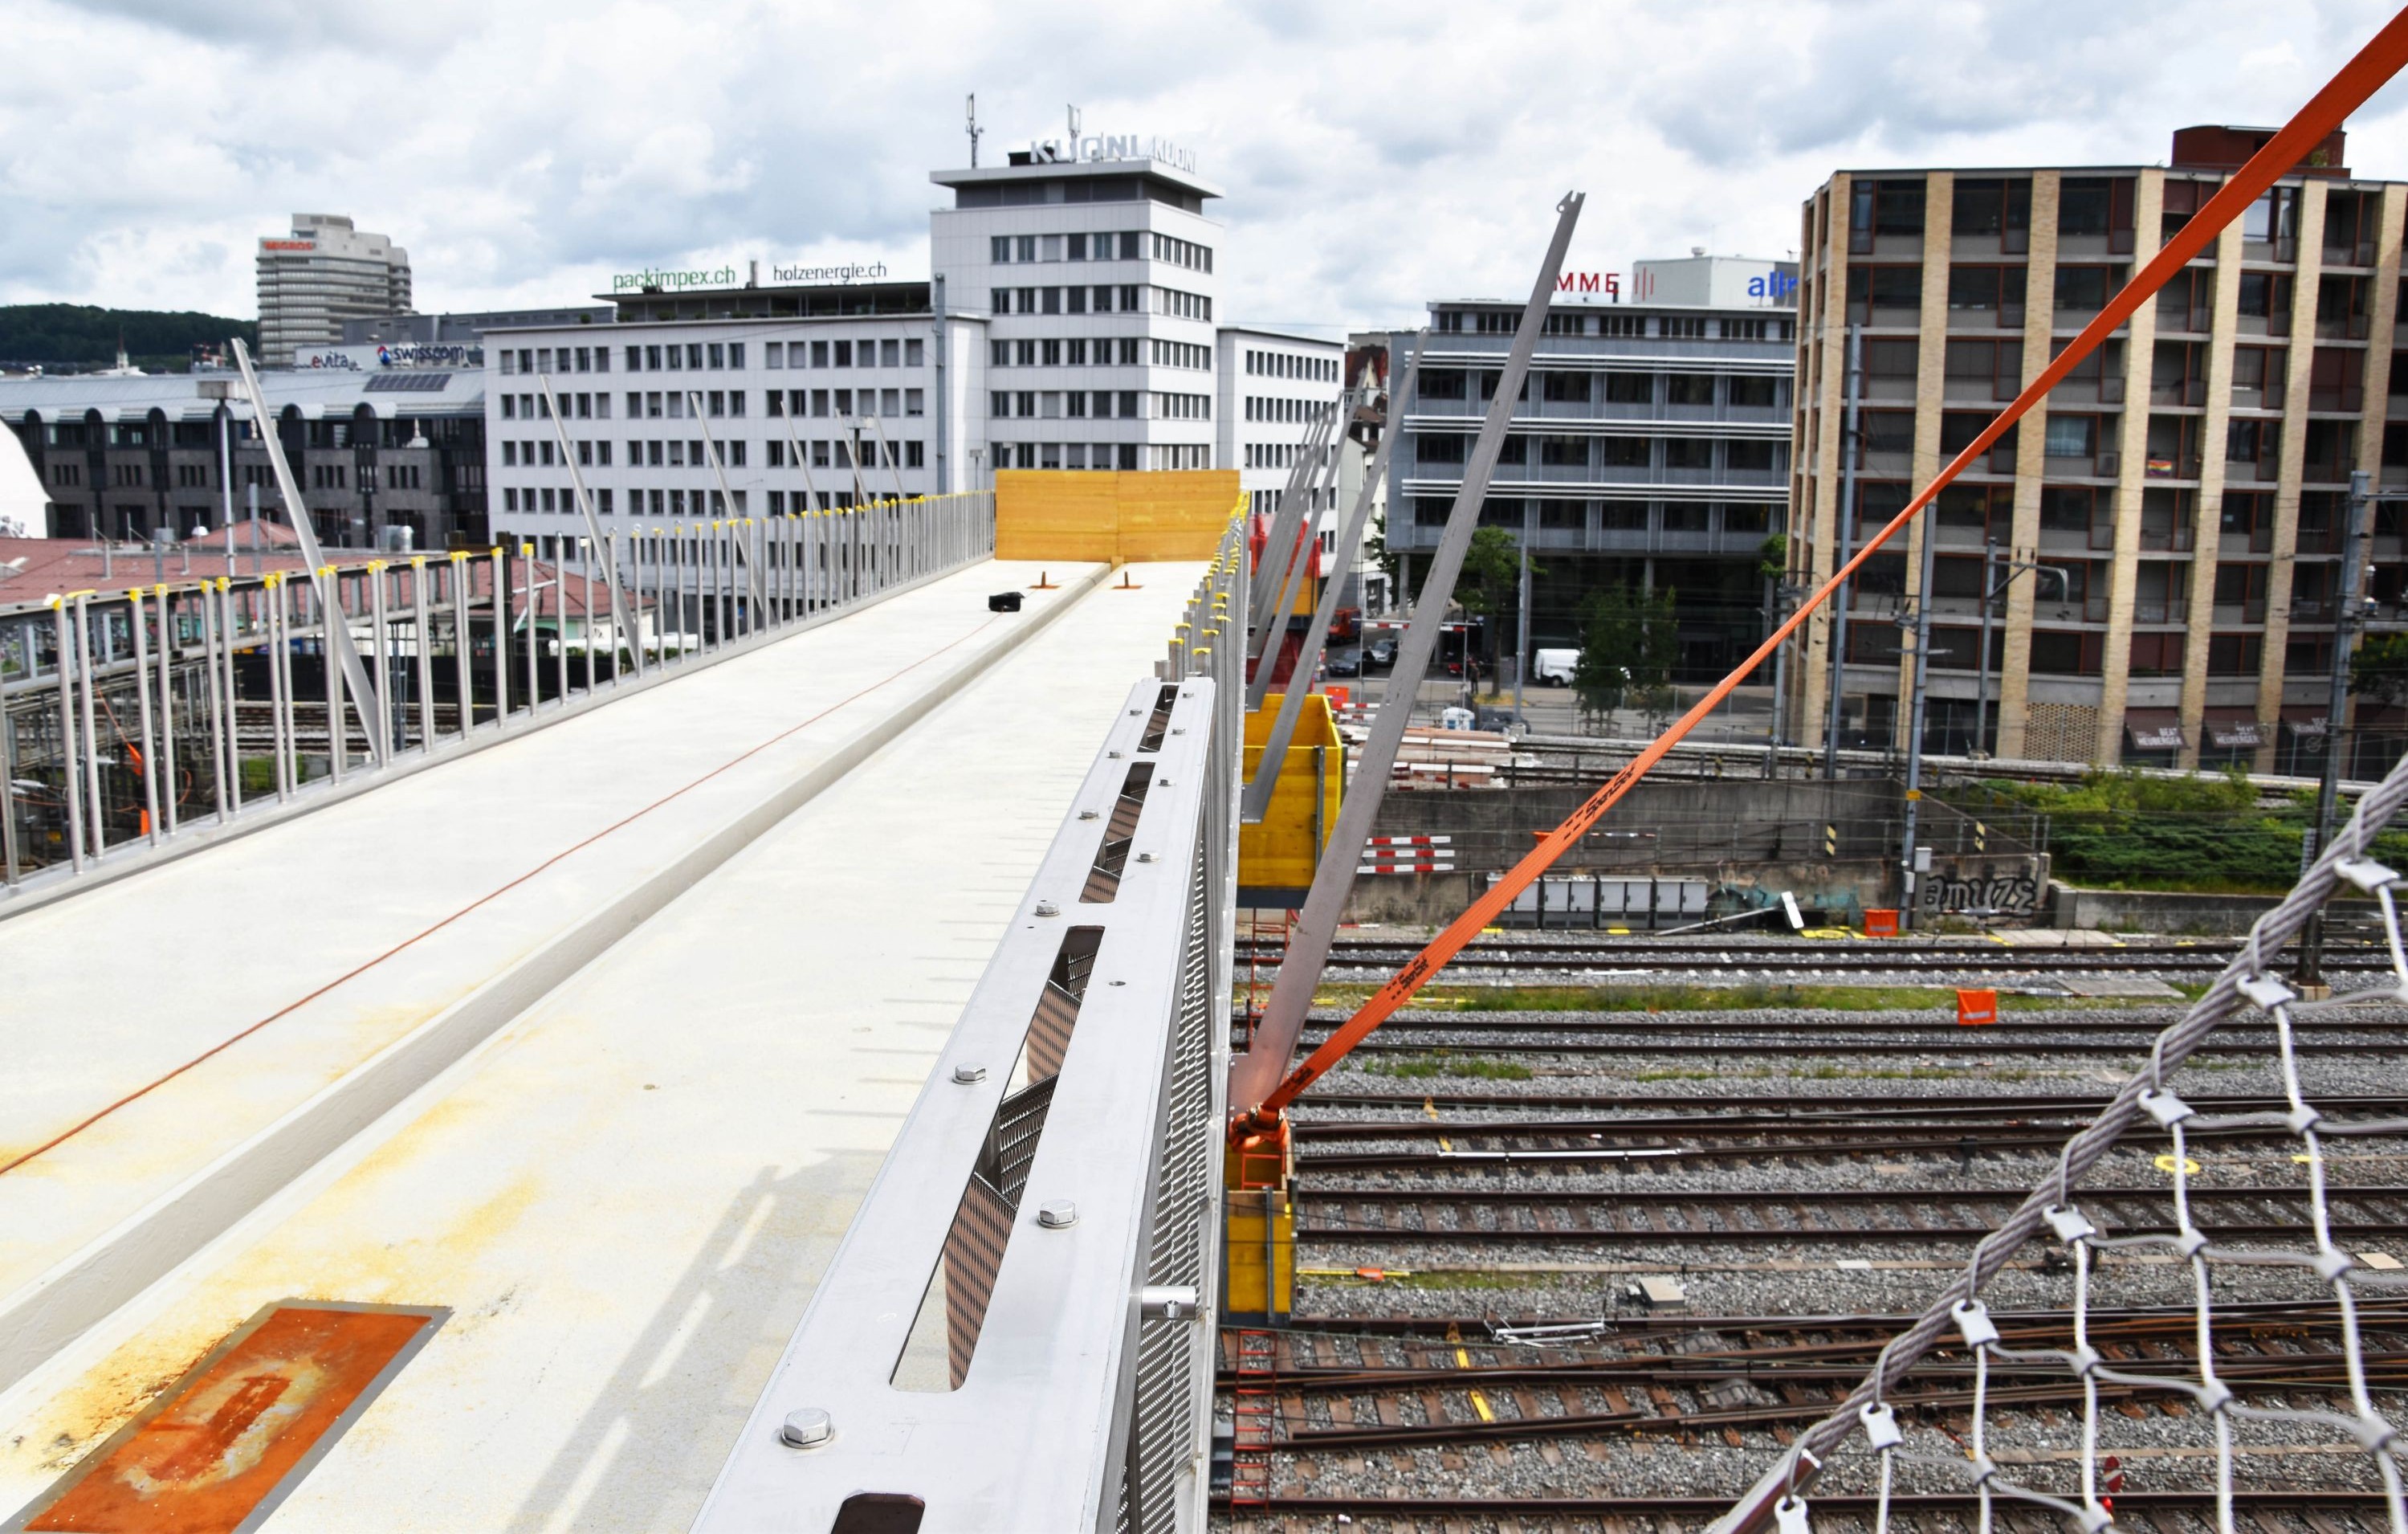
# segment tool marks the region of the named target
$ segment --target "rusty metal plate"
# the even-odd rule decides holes
[[[4,1527],[10,1530],[71,1530],[97,1534],[232,1534],[257,1527],[450,1313],[442,1309],[288,1300],[268,1305]]]

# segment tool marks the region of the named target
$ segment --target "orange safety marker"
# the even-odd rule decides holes
[[[2408,63],[2408,10],[2394,16],[2345,66],[2252,156],[2013,400],[1846,562],[1830,574],[1738,666],[1482,896],[1299,1064],[1257,1106],[1233,1102],[1234,1130],[1274,1117],[1414,995],[1635,786],[1678,743],[1713,714],[1742,681],[1771,661],[1783,644],[1873,556],[1917,518],[1937,496],[2157,293],[2170,278],[2208,249],[2221,232]]]
[[[28,1530],[79,1530],[108,1534],[228,1534],[249,1525],[291,1489],[449,1313],[446,1310],[290,1301],[272,1304],[169,1388],[151,1406],[62,1478],[56,1495],[36,1505],[19,1527]]]
[[[1956,993],[1957,1004],[1957,1024],[1962,1026],[1983,1025],[1996,1024],[1998,1013],[1997,992],[1993,989],[1958,989]]]
[[[1864,911],[1863,932],[1869,938],[1893,938],[1899,935],[1899,912],[1896,909],[1868,908]]]

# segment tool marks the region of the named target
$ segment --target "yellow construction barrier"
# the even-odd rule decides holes
[[[1236,470],[1139,472],[1054,470],[998,470],[996,475],[996,557],[1002,560],[1123,563],[1206,560],[1214,557],[1240,489]]]
[[[1341,801],[1345,773],[1344,747],[1326,695],[1307,694],[1278,779],[1261,822],[1240,826],[1239,881],[1241,891],[1293,892],[1293,901],[1270,900],[1271,904],[1301,904],[1302,892],[1309,888]],[[1280,694],[1268,694],[1260,710],[1246,716],[1244,771],[1251,781],[1283,700]]]
[[[1276,1321],[1292,1312],[1295,1275],[1295,1220],[1292,1203],[1283,1189],[1232,1189],[1226,1191],[1223,1318],[1232,1321]]]

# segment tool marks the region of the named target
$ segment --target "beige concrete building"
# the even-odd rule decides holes
[[[2408,368],[2394,369],[2406,185],[2352,177],[2338,131],[2062,383],[1895,546],[1860,572],[1849,626],[1840,723],[1842,744],[1904,748],[1911,661],[1898,619],[1919,595],[1923,534],[1936,534],[1926,749],[1963,752],[1976,743],[2002,757],[2315,771],[2323,753],[2348,476],[2363,468],[2384,486],[2408,485]],[[2272,131],[2208,127],[2179,130],[2168,166],[1842,172],[1804,204],[1790,563],[1793,582],[1819,581],[1992,419]],[[1831,620],[1815,618],[1790,667],[1791,738],[1821,745],[1829,717]],[[2403,626],[2401,517],[2382,506],[2370,518],[2374,627]],[[1994,605],[1991,655],[1979,656],[1985,544],[2022,569]],[[2401,724],[2359,710],[2360,770],[2397,757]],[[1861,346],[1855,463],[1842,462],[1850,331]],[[1852,467],[1856,529],[1840,525]]]

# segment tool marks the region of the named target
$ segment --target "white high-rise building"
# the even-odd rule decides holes
[[[985,397],[972,405],[985,415],[974,432],[990,446],[989,468],[1201,469],[1215,465],[1217,248],[1224,228],[1202,210],[1221,191],[1192,173],[1178,151],[1132,138],[1089,137],[1011,153],[1006,165],[935,172],[930,179],[954,193],[954,205],[932,212],[932,270],[948,313],[987,316]]]
[[[256,259],[261,361],[268,366],[291,366],[300,352],[342,345],[344,322],[411,312],[411,277],[407,251],[383,235],[356,231],[348,216],[295,212],[290,236],[260,238]]]

